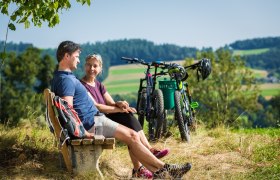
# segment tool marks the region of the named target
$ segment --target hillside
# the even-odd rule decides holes
[[[121,94],[134,93],[138,91],[139,84],[140,78],[144,78],[145,74],[144,75],[145,69],[146,71],[145,66],[144,66],[140,64],[128,64],[124,65],[112,66],[109,69],[109,74],[108,76],[103,83],[104,83],[108,91],[112,94]],[[172,61],[172,62],[180,64],[183,64],[184,61]],[[170,61],[165,61],[169,64]],[[169,76],[165,77],[168,78],[168,77]]]
[[[205,48],[200,50],[194,47],[180,46],[172,44],[158,44],[142,39],[121,39],[119,40],[115,40],[103,42],[87,43],[81,44],[82,52],[80,56],[81,64],[75,73],[78,77],[82,77],[83,73],[83,65],[86,56],[93,53],[98,53],[102,55],[104,62],[103,66],[104,68],[103,75],[100,80],[104,80],[108,74],[108,68],[111,66],[125,64],[125,62],[120,60],[121,56],[136,57],[149,61],[158,60],[177,60],[184,59],[187,57],[194,57],[200,51],[214,51],[211,47]],[[232,50],[234,54],[243,56],[246,60],[248,66],[260,69],[268,70],[272,73],[280,74],[280,70],[276,68],[280,67],[279,55],[280,37],[265,37],[263,38],[257,38],[242,40],[238,40],[228,45],[224,45],[225,48]],[[17,53],[21,53],[29,47],[33,47],[33,45],[29,43],[21,43],[17,44],[12,42],[8,42],[6,49],[7,52],[15,51]],[[42,49],[42,55],[49,54],[56,64],[55,55],[56,48],[50,48],[48,49]],[[4,50],[4,42],[0,40],[0,51]]]
[[[140,78],[144,78],[145,66],[138,64],[128,64],[126,65],[111,66],[109,69],[109,74],[108,79],[107,77],[103,83],[104,83],[109,93],[113,95],[118,94],[125,94],[136,93],[138,90]],[[280,83],[264,83],[260,84],[261,94],[269,99],[271,97],[278,94],[280,87]],[[266,78],[268,74],[268,72],[264,70],[252,69],[252,70],[254,74],[257,78]],[[184,64],[184,61],[173,61],[180,64]],[[170,77],[166,76],[167,80]]]
[[[151,145],[161,148],[166,147],[171,148],[171,153],[163,159],[164,162],[171,163],[178,163],[191,162],[193,166],[192,170],[182,179],[242,179],[247,180],[264,179],[275,180],[280,177],[280,154],[279,150],[280,140],[280,133],[279,129],[262,129],[233,131],[224,128],[220,128],[209,130],[200,127],[197,132],[192,134],[192,140],[190,144],[182,143],[178,137],[178,131],[173,128],[171,136]],[[38,180],[49,179],[91,179],[94,177],[90,173],[83,176],[73,176],[62,169],[60,169],[58,153],[53,137],[47,129],[34,128],[33,126],[27,125],[13,129],[7,129],[0,125],[0,154],[1,152],[0,175],[1,179],[34,179]],[[128,179],[131,175],[132,164],[129,159],[126,145],[118,142],[114,150],[108,150],[104,151],[100,160],[100,167],[106,179]]]

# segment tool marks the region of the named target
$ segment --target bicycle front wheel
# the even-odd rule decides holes
[[[144,127],[144,123],[146,111],[146,103],[147,97],[146,88],[143,88],[140,95],[138,109],[137,108],[138,116],[138,120],[142,127],[142,128]]]
[[[180,131],[181,139],[184,141],[190,142],[190,131],[188,127],[188,121],[189,115],[188,117],[189,110],[188,112],[189,104],[189,103],[187,99],[183,97],[180,91],[176,90],[174,94],[175,104],[175,113],[176,119],[178,123],[179,131]]]
[[[162,126],[164,119],[164,103],[162,91],[160,89],[156,89],[153,94],[152,103],[154,104],[152,104],[154,111],[153,111],[154,113],[152,117],[153,117],[152,119],[155,131],[155,138],[158,139],[161,137],[162,130]]]

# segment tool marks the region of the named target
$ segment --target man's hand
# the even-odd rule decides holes
[[[94,133],[90,133],[87,131],[85,131],[86,138],[88,138],[92,139],[94,137]]]

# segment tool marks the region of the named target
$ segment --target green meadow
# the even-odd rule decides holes
[[[144,66],[137,64],[131,64],[127,65],[123,65],[115,66],[110,67],[108,79],[107,77],[104,83],[109,93],[113,95],[116,94],[128,94],[137,92],[139,86],[140,78],[144,78],[145,66]],[[272,84],[266,83],[268,84],[260,84],[261,94],[264,96],[270,98],[268,97],[274,96],[278,94],[280,90],[280,84]],[[267,75],[267,71],[263,70],[252,69],[255,77],[259,78],[268,76]],[[165,77],[160,77],[159,80],[161,80]],[[167,75],[166,78],[170,78]]]
[[[270,48],[262,48],[260,49],[245,50],[234,50],[233,56],[234,55],[241,55],[239,56],[248,55],[255,55],[264,53],[270,50],[268,49]]]

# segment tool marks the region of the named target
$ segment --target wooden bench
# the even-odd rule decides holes
[[[63,133],[63,129],[58,119],[58,115],[54,106],[53,99],[55,95],[48,89],[44,89],[44,96],[47,108],[46,116],[47,120],[51,123],[54,130],[54,135],[58,143],[58,147],[63,157],[67,170],[72,173],[77,174],[82,174],[94,171],[97,171],[101,178],[103,179],[103,176],[99,168],[99,159],[104,148],[105,149],[114,149],[115,145],[115,138],[106,138],[101,135],[97,135],[92,139],[77,139],[73,140],[65,138]]]

